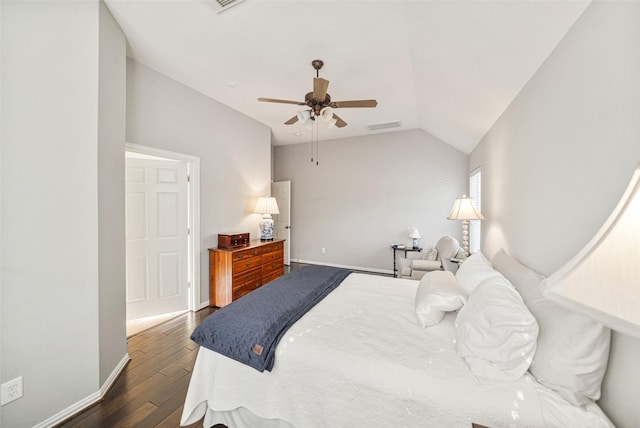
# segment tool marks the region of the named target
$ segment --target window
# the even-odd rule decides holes
[[[475,205],[481,213],[482,212],[481,201],[481,170],[479,166],[470,173],[469,184],[469,196],[472,197]],[[469,227],[469,253],[472,254],[480,251],[481,243],[481,220],[471,220]]]

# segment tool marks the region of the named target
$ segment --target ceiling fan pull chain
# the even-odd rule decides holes
[[[316,166],[320,165],[319,164],[319,146],[318,131],[318,127],[316,124]]]
[[[311,135],[310,142],[310,151],[311,155],[310,162],[313,163],[314,161],[314,157],[313,138],[313,123],[312,126],[310,130],[310,137]]]

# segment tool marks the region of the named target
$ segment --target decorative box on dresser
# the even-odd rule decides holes
[[[223,249],[219,248],[209,249],[210,261],[210,306],[223,307],[235,300],[284,274],[284,268],[283,257],[284,253],[283,240],[275,240],[269,241],[254,240],[247,246],[231,249]]]

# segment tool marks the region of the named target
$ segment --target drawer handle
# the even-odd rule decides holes
[[[246,267],[247,265],[247,267],[252,265],[252,263],[251,262],[247,262],[245,265]]]

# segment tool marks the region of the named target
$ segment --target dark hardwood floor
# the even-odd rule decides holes
[[[131,360],[106,396],[104,400],[58,426],[62,428],[133,427],[139,428],[148,427],[179,427],[183,404],[198,348],[189,338],[194,328],[210,314],[214,312],[214,308],[206,308],[196,312],[187,313],[129,338],[128,351]],[[201,427],[202,421],[190,426]]]
[[[133,336],[128,339],[128,352],[131,360],[105,397],[104,400],[56,427],[57,428],[142,427],[157,427],[170,428],[179,427],[184,401],[193,366],[197,355],[198,346],[189,339],[193,329],[209,315],[214,312],[214,308],[206,308],[194,313],[187,313]],[[285,273],[303,266],[292,262],[290,266],[285,266]],[[201,427],[202,421],[190,426]]]
[[[128,352],[131,360],[105,397],[103,401],[59,425],[55,428],[76,428],[125,427],[146,428],[156,427],[171,428],[178,427],[189,382],[197,354],[198,346],[189,339],[193,329],[209,315],[214,312],[214,308],[206,308],[194,313],[189,312],[129,338],[128,343]],[[292,262],[290,266],[285,266],[285,274],[305,265]],[[202,427],[202,420],[190,427]],[[225,428],[222,424],[216,428]]]

